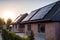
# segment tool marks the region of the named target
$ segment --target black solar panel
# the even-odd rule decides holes
[[[60,15],[60,6],[55,13],[59,13]]]
[[[38,10],[38,9],[33,11],[22,21],[28,21]]]
[[[28,14],[26,12],[25,14],[18,16],[14,21],[14,23],[17,23],[23,20]]]
[[[53,3],[51,4],[41,8],[37,13],[37,14],[34,15],[30,20],[42,19],[51,9],[56,3]]]
[[[29,14],[26,13],[22,15],[19,19],[18,21],[17,19],[17,23],[19,23]]]
[[[56,17],[58,14],[58,18],[60,18],[59,14],[60,16],[60,6],[57,11],[54,13],[57,14]]]
[[[55,13],[51,20],[58,21],[60,21],[60,8],[58,8],[58,9]]]

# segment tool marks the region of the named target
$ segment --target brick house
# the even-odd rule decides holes
[[[25,35],[26,33],[26,32],[30,32],[32,30],[33,31],[35,36],[37,37],[38,36],[44,39],[45,40],[60,40],[59,36],[60,38],[60,1],[56,1],[58,2],[55,2],[46,6],[43,7],[35,10],[33,11],[24,19],[23,20],[21,23],[24,23],[25,27]]]
[[[29,14],[26,13],[24,14],[19,16],[11,23],[12,27],[12,31],[15,32],[24,32],[24,27],[25,29],[24,24],[19,23]]]

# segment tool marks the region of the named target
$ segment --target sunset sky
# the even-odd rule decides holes
[[[26,13],[30,13],[31,11],[42,7],[49,4],[54,2],[58,0],[0,0],[0,17],[4,18],[6,21],[8,17],[9,19],[9,17],[12,18],[13,21],[18,15]]]

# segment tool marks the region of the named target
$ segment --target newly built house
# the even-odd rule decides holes
[[[19,23],[29,14],[26,13],[24,14],[19,16],[11,23],[12,27],[12,31],[15,32],[24,32],[24,27],[25,29],[24,24]]]
[[[53,3],[38,9],[34,10],[24,19],[23,20],[21,23],[25,25],[25,35],[26,33],[26,32],[30,32],[32,30],[33,31],[35,36],[41,38],[45,40],[60,40],[60,1],[55,2]]]

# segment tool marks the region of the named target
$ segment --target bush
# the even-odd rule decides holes
[[[31,32],[28,36],[28,39],[30,40],[34,40],[34,34],[31,30]]]
[[[0,26],[0,30],[2,30],[3,26],[1,24]]]
[[[23,38],[19,36],[14,33],[9,31],[10,30],[4,29],[2,31],[2,36],[3,40],[28,40],[28,38]]]

